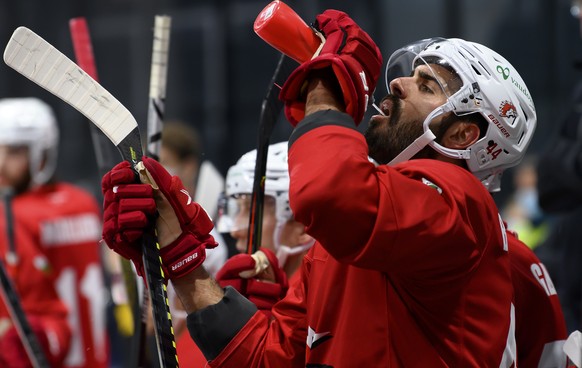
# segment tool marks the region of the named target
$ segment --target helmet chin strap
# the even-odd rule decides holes
[[[312,247],[315,242],[315,239],[311,239],[306,243],[302,244],[292,247],[285,245],[279,245],[277,249],[276,256],[278,260],[280,267],[284,267],[285,264],[289,256],[295,255],[305,251]]]
[[[54,151],[49,150],[43,151],[39,150],[37,151],[30,148],[30,158],[29,169],[31,177],[31,181],[29,187],[32,188],[43,185],[50,180],[56,168],[56,159]]]
[[[448,100],[446,103],[434,109],[424,120],[423,125],[424,133],[420,136],[388,163],[389,167],[402,162],[408,161],[428,145],[447,156],[455,158],[467,158],[463,151],[453,150],[446,148],[435,142],[436,137],[429,127],[430,122],[437,117],[447,112],[454,110],[454,106]],[[464,150],[468,153],[470,151]]]
[[[274,246],[277,259],[280,267],[283,268],[289,256],[295,255],[307,250],[315,243],[315,239],[311,239],[307,242],[303,244],[299,244],[293,247],[287,245],[281,244],[280,239],[283,227],[287,221],[286,219],[278,218],[274,233]]]

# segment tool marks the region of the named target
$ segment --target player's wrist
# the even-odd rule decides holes
[[[224,296],[224,291],[218,284],[209,274],[203,266],[196,268],[182,277],[171,280],[177,295],[181,302],[185,311],[189,314],[209,306],[214,305],[220,302]]]
[[[208,247],[213,247],[217,245],[214,239],[210,234],[204,237],[198,237],[189,232],[184,232],[173,242],[160,250],[160,255],[166,278],[173,280],[181,278],[190,273],[201,265],[204,261],[206,257],[205,249]]]
[[[317,75],[316,77],[310,79],[307,92],[305,108],[305,116],[307,116],[318,111],[331,110],[345,112],[345,108],[342,97],[338,97],[338,93],[334,81]]]

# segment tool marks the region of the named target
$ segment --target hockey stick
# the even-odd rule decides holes
[[[77,64],[95,80],[98,81],[97,71],[92,44],[86,19],[82,17],[70,19],[69,26]],[[137,329],[137,320],[136,316],[141,315],[140,304],[138,298],[138,288],[136,276],[129,261],[122,257],[118,257],[120,263],[127,299],[131,309],[131,316],[133,321],[134,331]],[[103,133],[95,125],[90,124],[91,134],[99,173],[101,177],[106,174],[108,170],[112,168],[116,162],[108,149],[111,143]],[[130,367],[136,366],[136,363],[131,363]],[[116,304],[121,302],[115,299]],[[135,356],[131,354],[131,359]]]
[[[194,201],[200,204],[212,218],[216,218],[218,211],[218,200],[221,194],[224,190],[225,180],[215,166],[210,161],[206,160],[200,165]]]
[[[163,116],[165,108],[166,83],[169,48],[169,42],[171,21],[171,17],[156,15],[154,22],[153,42],[150,78],[150,85],[148,105],[147,128],[147,142],[146,147],[147,155],[159,161],[159,153],[160,149],[163,123]],[[141,322],[136,333],[137,338],[132,355],[138,358],[137,366],[141,368],[147,366],[147,319],[149,311],[149,300],[146,289],[144,290],[142,304]]]
[[[21,304],[15,288],[2,262],[0,262],[0,280],[1,286],[0,290],[4,301],[12,321],[21,340],[25,350],[33,367],[49,368],[50,366],[38,340],[29,323]],[[4,206],[6,232],[9,252],[6,257],[7,263],[10,263],[10,259],[16,260],[14,233],[14,223],[12,209],[12,190],[8,188],[2,188],[2,194]]]
[[[247,252],[251,254],[255,253],[261,245],[264,199],[266,173],[268,149],[271,133],[284,104],[278,98],[279,92],[281,87],[295,67],[298,64],[285,55],[281,54],[275,71],[268,86],[266,95],[262,102],[258,133],[257,152],[253,185],[253,190],[251,198],[249,224],[249,232],[247,248]]]
[[[120,152],[123,159],[135,166],[143,154],[141,138],[136,120],[131,114],[118,100],[63,54],[39,36],[26,27],[20,27],[15,30],[8,43],[4,52],[4,60],[6,64],[72,106],[90,120],[113,142]],[[167,299],[167,293],[159,256],[159,247],[152,231],[146,231],[142,248],[146,280],[148,285],[153,307],[154,327],[161,367],[178,367],[175,343]]]
[[[99,81],[94,56],[92,44],[86,19],[82,17],[70,19],[69,25],[76,61],[77,64],[90,76],[95,80]],[[109,140],[95,125],[91,124],[90,127],[92,140],[94,148],[98,168],[100,176],[104,175],[117,163],[117,158],[113,156],[112,151],[107,149],[112,144]]]
[[[159,161],[159,154],[163,122],[163,117],[165,108],[166,86],[170,37],[171,17],[156,15],[155,19],[150,81],[147,133],[147,155]]]
[[[256,163],[251,201],[247,250],[249,254],[256,252],[261,244],[265,179],[269,141],[274,125],[283,106],[282,102],[278,98],[279,90],[296,65],[293,60],[300,62],[307,60],[322,46],[322,41],[304,21],[289,7],[279,0],[275,0],[268,4],[259,14],[255,20],[253,28],[257,35],[281,52],[279,62],[267,90],[267,94],[262,103],[259,126]]]

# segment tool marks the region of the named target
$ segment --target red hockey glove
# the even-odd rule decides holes
[[[252,255],[244,254],[239,254],[232,257],[226,262],[216,275],[216,279],[222,287],[231,286],[256,305],[258,309],[270,316],[272,306],[284,297],[288,288],[288,281],[285,272],[279,267],[277,258],[273,252],[262,247],[261,249]]]
[[[26,368],[33,367],[30,361],[21,339],[15,327],[12,325],[0,339],[0,366],[6,368]],[[60,343],[68,343],[69,336],[61,336],[68,341],[60,341],[50,345],[48,339],[47,330],[40,319],[28,316],[28,321],[32,330],[36,336],[39,343],[51,367],[61,367],[66,356],[68,346],[60,346]]]
[[[156,226],[158,241],[161,247],[160,254],[166,275],[170,279],[176,279],[189,273],[203,263],[206,257],[205,249],[214,247],[218,245],[210,233],[214,225],[204,209],[198,203],[194,202],[178,177],[170,175],[163,166],[156,161],[147,157],[143,157],[142,162],[137,166],[142,182],[147,182],[153,185],[159,217],[156,221]]]
[[[341,88],[347,113],[353,117],[357,125],[361,122],[372,94],[375,89],[382,65],[382,57],[379,49],[369,35],[365,32],[345,13],[337,10],[326,10],[323,14],[317,15],[314,27],[324,34],[326,41],[319,55],[304,63],[291,74],[281,90],[280,98],[285,104],[285,115],[294,127],[305,115],[305,102],[303,94],[306,80],[310,72],[331,66]]]
[[[122,162],[114,167],[111,171],[105,174],[102,180],[102,191],[104,198],[103,227],[102,232],[103,238],[108,247],[125,258],[132,260],[139,275],[143,277],[143,267],[141,245],[141,240],[145,228],[150,220],[156,214],[156,206],[153,195],[153,190],[150,185],[136,184],[136,174],[128,162]]]

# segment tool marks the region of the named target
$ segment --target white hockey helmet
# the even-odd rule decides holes
[[[33,186],[43,184],[50,180],[56,168],[57,160],[59,133],[55,116],[51,107],[40,99],[32,97],[25,98],[10,98],[0,99],[0,144],[7,145],[25,145],[29,147],[30,163],[29,168]]]
[[[390,92],[390,81],[399,76],[408,76],[420,64],[437,64],[454,73],[458,78],[456,83],[441,87],[448,97],[447,102],[429,114],[424,122],[424,133],[415,148],[408,147],[405,154],[396,158],[389,164],[394,164],[409,159],[427,144],[445,156],[466,160],[469,170],[492,192],[499,190],[501,174],[505,169],[516,165],[521,161],[534,133],[537,121],[535,108],[530,92],[515,68],[504,58],[494,51],[480,44],[459,39],[432,38],[418,41],[398,50],[391,55],[386,68],[386,84]],[[435,117],[449,111],[459,116],[475,113],[480,113],[488,123],[487,130],[479,140],[465,150],[455,150],[444,147],[434,141],[435,137],[429,129],[429,124]],[[433,75],[439,74],[432,68]]]
[[[278,222],[285,222],[293,217],[289,204],[289,178],[287,158],[287,141],[269,145],[267,158],[265,188],[265,195],[274,197],[276,205],[276,216]],[[253,189],[255,165],[257,153],[256,149],[242,155],[238,162],[229,168],[226,178],[226,187],[225,192],[227,200],[226,218],[219,219],[217,227],[220,232],[228,232],[232,223],[232,218],[228,219],[236,210],[231,209],[233,202],[227,199],[241,195],[251,194]]]

